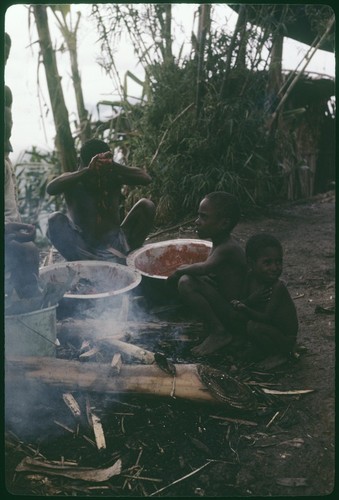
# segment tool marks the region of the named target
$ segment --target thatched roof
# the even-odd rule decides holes
[[[283,27],[285,36],[306,44],[311,46],[318,33],[318,29],[322,34],[325,29],[322,23],[326,23],[334,13],[332,9],[329,5],[303,4],[290,5],[282,4],[281,5],[273,4],[262,5],[246,4],[247,20],[252,23],[261,26],[263,22],[266,26],[268,18],[273,26],[277,26],[279,23]],[[335,27],[333,26],[327,38],[319,48],[326,51],[334,52],[335,48],[334,39]],[[232,9],[238,12],[242,4],[228,4]],[[267,17],[262,15],[262,8],[267,8]],[[288,14],[286,15],[286,7],[288,7]]]
[[[297,84],[293,90],[293,100],[298,102],[299,106],[303,106],[319,100],[329,100],[331,96],[335,96],[335,85],[334,80],[327,78],[314,78],[306,74],[299,80]]]

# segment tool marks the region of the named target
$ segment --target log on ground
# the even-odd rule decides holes
[[[96,363],[82,363],[77,361],[46,357],[16,357],[7,359],[5,373],[6,383],[20,384],[23,380],[48,384],[69,391],[83,390],[90,392],[113,394],[122,393],[152,395],[160,397],[172,397],[200,402],[213,403],[221,403],[209,391],[205,384],[201,381],[198,371],[198,364],[175,364],[176,373],[174,377],[167,374],[156,365],[122,365],[119,375],[112,377],[110,364]]]

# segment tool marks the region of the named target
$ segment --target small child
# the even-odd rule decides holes
[[[283,252],[281,244],[276,238],[269,234],[261,233],[253,236],[246,243],[246,256],[249,269],[245,287],[245,301],[231,301],[234,308],[245,315],[247,319],[246,332],[248,338],[259,353],[264,356],[275,354],[286,355],[294,351],[298,328],[298,322],[296,309],[288,290],[283,282],[279,279],[282,273],[283,263]]]
[[[233,326],[233,320],[237,315],[231,304],[231,299],[240,299],[246,275],[246,261],[245,252],[236,240],[231,236],[231,232],[238,222],[240,217],[240,209],[237,199],[229,193],[223,192],[213,192],[206,195],[199,205],[198,216],[196,222],[198,237],[212,240],[212,249],[208,257],[204,262],[180,266],[168,279],[169,283],[176,284],[181,299],[203,320],[205,337],[202,343],[192,349],[192,353],[196,356],[203,356],[211,354],[230,343],[233,339],[230,332],[236,330]]]

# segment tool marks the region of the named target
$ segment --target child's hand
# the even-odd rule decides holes
[[[9,222],[5,224],[5,238],[7,242],[15,241],[19,243],[29,242],[34,240],[36,235],[36,229],[34,225],[22,223],[13,222]]]
[[[232,306],[235,310],[242,310],[246,309],[246,305],[240,301],[238,300],[233,300],[230,302]]]
[[[247,305],[256,305],[266,303],[270,301],[272,293],[272,288],[263,288],[265,289],[260,289],[251,294],[246,300]]]

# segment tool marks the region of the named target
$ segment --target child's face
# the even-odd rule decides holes
[[[196,219],[197,232],[200,238],[212,238],[220,233],[224,228],[224,219],[220,217],[215,209],[208,199],[203,199],[199,205],[198,216],[197,221]]]
[[[268,247],[263,249],[260,256],[257,259],[252,265],[252,269],[258,281],[259,281],[265,284],[272,284],[281,276],[282,272],[282,251],[278,248],[272,247]]]

